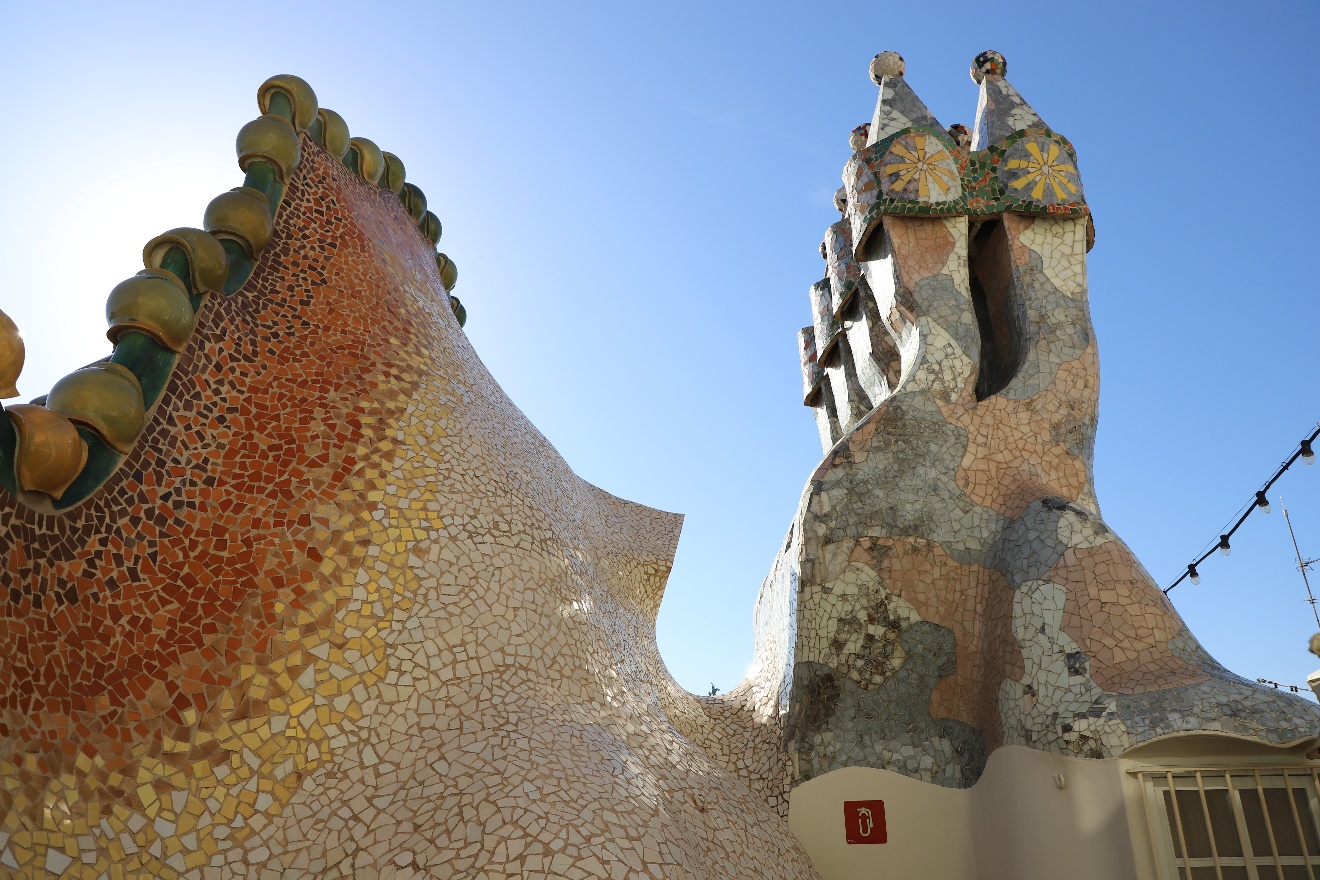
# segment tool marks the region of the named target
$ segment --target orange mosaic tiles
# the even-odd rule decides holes
[[[208,298],[191,341],[145,433],[124,463],[88,501],[60,514],[42,513],[4,492],[0,550],[10,586],[0,626],[0,866],[25,876],[148,877],[381,876],[486,877],[814,877],[783,820],[786,773],[776,716],[754,718],[750,700],[710,702],[680,692],[655,654],[654,621],[681,518],[625,502],[581,481],[508,400],[482,366],[455,321],[431,248],[394,194],[361,181],[304,136],[301,160],[254,275],[234,296]],[[710,744],[711,756],[676,731],[670,717]]]
[[[1229,734],[1264,746],[1302,744],[1320,738],[1320,714],[1312,703],[1249,683],[1224,669],[1205,652],[1133,554],[1100,520],[1092,473],[1100,369],[1087,300],[1086,253],[1095,239],[1070,144],[1054,134],[1006,80],[1004,57],[990,51],[977,57],[972,74],[981,91],[973,150],[941,129],[904,80],[905,64],[894,52],[877,56],[870,70],[881,91],[865,145],[852,138],[840,207],[850,220],[861,270],[852,314],[841,316],[851,344],[803,361],[808,405],[815,407],[826,455],[809,482],[793,529],[802,545],[784,549],[776,565],[799,573],[787,738],[797,783],[846,766],[876,766],[949,787],[972,786],[994,748],[1011,743],[1079,757],[1106,758],[1159,738],[1199,733]],[[850,379],[885,372],[897,349],[902,374],[867,384]],[[994,179],[977,169],[997,166]]]
[[[974,69],[984,99],[974,141],[943,131],[903,79],[903,59],[885,52],[871,66],[881,94],[871,125],[855,137],[839,206],[847,217],[828,230],[826,278],[812,287],[814,326],[800,335],[806,403],[816,407],[824,451],[756,603],[753,671],[727,695],[695,698],[672,681],[656,649],[654,625],[682,518],[624,501],[580,480],[499,388],[465,338],[449,295],[457,270],[432,250],[440,228],[395,158],[356,138],[356,175],[304,133],[290,163],[271,238],[247,283],[227,297],[211,287],[163,395],[121,465],[87,499],[58,512],[31,493],[0,492],[0,552],[7,601],[0,606],[0,873],[32,877],[812,878],[816,874],[785,822],[792,785],[845,766],[871,765],[951,788],[975,785],[992,750],[1010,743],[1078,757],[1107,758],[1159,738],[1214,731],[1265,745],[1300,743],[1320,735],[1316,708],[1232,676],[1204,652],[1136,559],[1100,519],[1091,475],[1099,363],[1088,311],[1085,258],[1094,236],[1072,150],[1007,83],[1003,56],[983,52]],[[305,131],[316,103],[305,83],[277,77],[300,98],[286,108]],[[321,109],[322,141],[350,142],[342,118]]]

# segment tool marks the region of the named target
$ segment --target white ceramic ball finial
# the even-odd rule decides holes
[[[972,135],[969,129],[965,126],[961,124],[953,124],[946,129],[947,133],[959,149],[965,151],[969,150],[971,145]]]
[[[857,152],[865,148],[869,139],[870,123],[864,123],[854,128],[850,134],[849,141],[850,146],[853,152]]]
[[[834,193],[834,204],[837,210],[845,214],[847,210],[847,192],[845,187],[841,187]]]
[[[879,85],[884,77],[902,77],[905,72],[905,61],[897,52],[887,51],[876,55],[870,63],[869,70],[872,81]]]
[[[973,60],[970,71],[971,78],[979,86],[986,76],[993,76],[1001,78],[1006,76],[1007,68],[1006,60],[1002,54],[994,50],[988,50],[977,55]]]

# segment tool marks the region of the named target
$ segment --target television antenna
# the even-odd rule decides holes
[[[1287,523],[1297,559],[1296,565],[1303,578],[1308,596],[1308,602],[1316,618],[1317,626],[1320,627],[1320,612],[1316,606],[1317,601],[1309,584],[1309,580],[1307,576],[1307,570],[1320,562],[1320,558],[1303,559],[1300,552],[1287,508],[1280,496],[1280,504]]]

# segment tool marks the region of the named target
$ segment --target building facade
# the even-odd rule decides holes
[[[987,51],[972,64],[981,99],[973,129],[940,126],[907,83],[902,58],[883,52],[870,65],[880,93],[871,122],[853,131],[834,223],[821,244],[826,276],[809,289],[813,324],[799,333],[805,389],[825,450],[757,599],[755,667],[729,694],[698,698],[676,685],[656,651],[654,626],[682,518],[625,501],[581,480],[498,387],[463,334],[455,263],[437,249],[442,227],[398,158],[350,130],[297,76],[272,77],[257,93],[261,115],[238,133],[243,185],[210,202],[201,229],[175,228],[146,244],[142,272],[113,288],[106,307],[113,352],[0,418],[0,869],[17,877],[562,877],[1307,878],[1320,854],[1316,706],[1237,678],[1207,655],[1128,548],[1101,520],[1091,479],[1099,364],[1087,306],[1086,255],[1095,238],[1072,143],[1048,127],[1008,81],[1005,58]],[[24,355],[16,327],[0,318],[0,390],[14,391]]]

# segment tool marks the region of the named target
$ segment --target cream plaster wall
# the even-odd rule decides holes
[[[856,878],[903,878],[907,880],[972,880],[977,877],[971,834],[971,791],[940,787],[890,771],[850,766],[800,784],[790,795],[789,824],[824,880],[852,880]],[[845,839],[843,801],[880,799],[885,802],[888,843],[878,845],[847,845]]]
[[[790,824],[824,880],[898,880],[1122,880],[1155,880],[1139,786],[1124,770],[1131,763],[1117,759],[1098,760],[1066,758],[1019,746],[1007,746],[994,751],[980,780],[972,789],[952,789],[924,783],[890,771],[855,766],[835,771],[797,786],[790,798]],[[884,799],[889,842],[879,845],[847,845],[844,840],[843,801]]]

